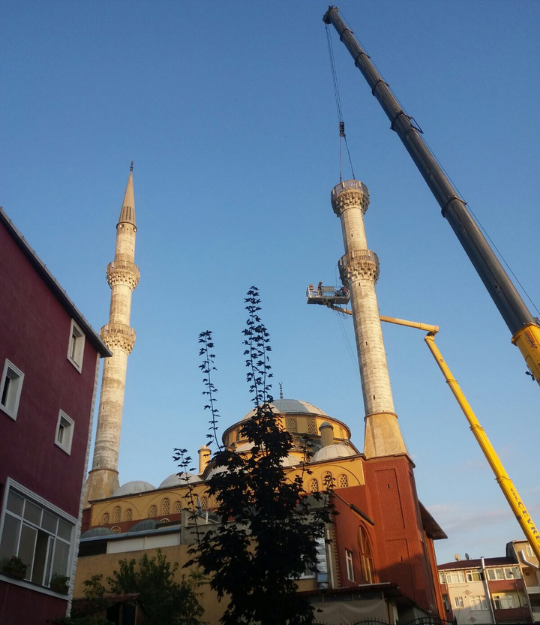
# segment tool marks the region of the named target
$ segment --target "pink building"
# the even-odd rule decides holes
[[[79,538],[83,488],[87,467],[99,358],[111,355],[104,344],[9,219],[0,208],[0,559],[0,624],[5,625],[28,623],[40,625],[54,618],[65,616],[71,597]]]

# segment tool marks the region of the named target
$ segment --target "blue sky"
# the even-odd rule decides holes
[[[306,400],[349,424],[357,447],[363,446],[363,406],[351,322],[327,310],[304,304],[308,282],[338,283],[336,264],[343,252],[340,226],[330,207],[329,192],[339,180],[339,139],[323,15],[328,5],[320,0],[270,3],[241,1],[1,2],[2,24],[3,96],[0,101],[0,203],[96,329],[108,321],[109,294],[104,268],[113,259],[115,229],[131,161],[135,161],[134,179],[138,229],[136,258],[142,278],[133,298],[132,323],[138,338],[129,363],[120,459],[121,482],[142,478],[156,485],[176,470],[171,458],[174,447],[188,447],[194,456],[208,433],[196,340],[200,331],[213,329],[216,344],[219,396],[223,430],[251,409],[241,347],[245,292],[253,283],[261,289],[264,320],[272,336],[274,380],[283,382],[285,397]],[[423,127],[425,138],[534,301],[540,306],[537,270],[539,127],[537,116],[540,87],[539,3],[533,2],[351,2],[340,2],[342,13],[409,114]],[[378,291],[381,314],[441,325],[439,346],[534,516],[540,519],[540,487],[538,483],[538,386],[533,384],[503,322],[430,193],[343,45],[332,32],[343,110],[356,176],[370,188],[371,206],[366,216],[367,240],[382,262]],[[436,546],[440,563],[456,554],[502,556],[505,542],[522,536],[464,419],[417,330],[383,327],[396,406],[405,440],[415,462],[419,496],[450,536]]]

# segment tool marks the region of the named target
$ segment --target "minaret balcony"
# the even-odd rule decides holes
[[[354,250],[343,256],[338,263],[339,270],[342,281],[350,286],[351,282],[359,278],[367,278],[377,282],[380,272],[380,268],[378,256],[375,252],[368,250]]]
[[[139,281],[140,275],[140,271],[137,265],[133,262],[122,260],[115,260],[107,265],[107,279],[108,283],[111,288],[118,284],[125,284],[129,286],[131,290],[135,289]]]
[[[133,348],[136,338],[136,333],[134,329],[127,325],[119,323],[111,323],[104,325],[101,329],[100,334],[107,347],[112,349],[119,348],[125,351],[129,354]]]

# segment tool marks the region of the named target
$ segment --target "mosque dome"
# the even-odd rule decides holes
[[[126,483],[121,486],[113,493],[113,497],[123,496],[136,494],[148,491],[155,490],[155,487],[149,483],[144,481],[131,481]]]
[[[296,466],[301,462],[299,458],[293,455],[289,454],[287,457],[283,457],[281,460],[281,465],[285,468]]]
[[[347,445],[341,444],[332,444],[322,448],[315,453],[312,458],[311,462],[330,460],[338,458],[350,457],[356,455],[355,451]]]
[[[81,539],[86,538],[92,538],[106,536],[114,535],[114,532],[110,528],[102,527],[98,526],[88,530],[81,534]]]
[[[145,531],[153,530],[157,528],[159,524],[159,522],[153,519],[146,519],[137,523],[127,530],[129,534],[130,533]]]
[[[201,481],[200,477],[192,473],[186,472],[172,474],[168,477],[160,484],[159,489],[166,488],[171,488],[176,487],[183,486]]]
[[[271,405],[275,410],[276,414],[300,414],[324,416],[328,416],[326,413],[314,405],[304,401],[289,399],[281,399],[277,400],[274,400]],[[256,411],[253,409],[245,415],[242,420],[248,419],[254,416]]]

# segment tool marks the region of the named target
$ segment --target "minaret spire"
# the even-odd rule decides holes
[[[358,180],[346,180],[334,187],[331,197],[334,211],[341,221],[345,251],[345,255],[339,260],[339,268],[342,281],[350,290],[354,325],[361,376],[365,411],[365,432],[364,453],[367,458],[403,454],[408,454],[402,437],[394,407],[375,287],[379,274],[379,261],[377,255],[368,249],[363,216],[369,205],[369,192],[366,186]]]
[[[92,469],[89,475],[87,489],[87,501],[110,497],[119,486],[118,473],[118,460],[122,417],[128,357],[135,343],[135,332],[130,326],[130,317],[132,293],[139,281],[139,268],[134,264],[136,232],[135,207],[133,185],[133,161],[132,163],[117,227],[115,258],[107,267],[107,280],[111,290],[111,298],[109,323],[101,328],[101,337],[113,354],[111,358],[105,359],[104,364],[97,430]]]

